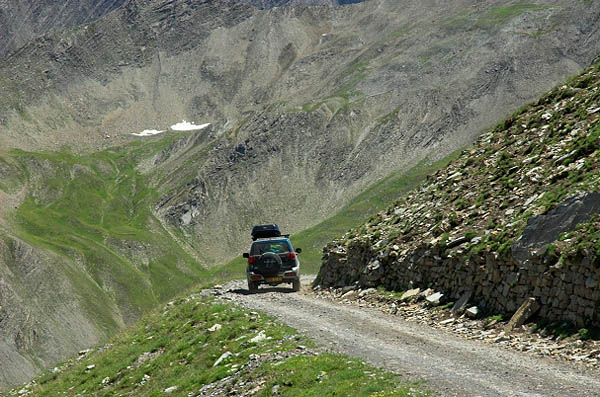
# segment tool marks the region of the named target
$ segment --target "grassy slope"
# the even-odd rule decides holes
[[[445,166],[457,156],[457,152],[429,165],[424,161],[407,171],[399,170],[372,185],[366,190],[355,198],[345,207],[335,215],[310,228],[293,235],[291,239],[295,247],[301,247],[303,251],[300,258],[302,265],[302,272],[306,274],[317,273],[321,264],[322,248],[330,241],[342,235],[350,229],[362,224],[368,217],[384,209],[400,196],[414,188],[428,175]],[[240,256],[231,261],[227,264],[213,271],[213,276],[219,280],[245,278],[245,260]]]
[[[82,359],[69,361],[59,366],[59,371],[49,371],[36,379],[28,388],[33,389],[33,395],[58,395],[66,393],[74,395],[162,395],[165,389],[177,386],[176,395],[186,395],[190,392],[198,393],[202,386],[220,380],[238,372],[238,379],[232,387],[239,387],[238,393],[258,387],[253,394],[268,396],[275,385],[279,385],[279,392],[288,395],[320,396],[331,395],[365,395],[396,396],[421,394],[421,387],[400,382],[399,377],[370,367],[358,360],[339,355],[325,354],[314,355],[313,342],[267,316],[195,295],[176,300],[150,313],[134,326],[116,336],[107,347],[95,350]],[[233,354],[220,365],[212,367],[216,360],[227,351]],[[263,330],[268,338],[258,342],[249,341]],[[222,327],[214,332],[208,330],[217,323]],[[260,365],[252,369],[252,362],[258,358]],[[284,352],[290,352],[290,358],[285,358]],[[17,388],[9,394],[17,394]],[[298,346],[309,346],[307,350]]]
[[[204,279],[206,275],[204,268],[172,239],[152,213],[152,206],[159,193],[151,187],[151,177],[140,173],[136,168],[139,161],[165,148],[175,139],[180,138],[182,134],[174,134],[165,138],[133,143],[124,147],[115,148],[88,155],[75,155],[69,152],[51,153],[37,153],[13,151],[5,162],[18,165],[21,174],[26,175],[29,195],[16,212],[17,235],[32,245],[58,253],[67,259],[63,269],[77,289],[91,315],[102,325],[112,329],[116,327],[111,318],[111,309],[105,304],[106,300],[116,303],[127,321],[136,318],[166,299]],[[84,272],[77,266],[72,263],[83,265]]]

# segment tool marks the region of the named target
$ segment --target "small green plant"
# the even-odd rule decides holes
[[[455,201],[455,206],[458,211],[466,209],[468,206],[468,202],[462,198],[459,198],[459,199]]]
[[[487,317],[488,321],[489,322],[493,321],[500,322],[504,321],[508,318],[506,314],[496,314]]]
[[[537,10],[549,7],[549,6],[526,3],[517,3],[509,6],[493,8],[478,21],[481,26],[490,27],[504,24],[513,18],[520,15],[529,10]]]
[[[449,309],[453,307],[455,302],[454,301],[450,301],[443,305],[434,307],[433,310],[437,311],[441,311]]]
[[[446,232],[444,233],[443,233],[440,239],[440,245],[443,247],[445,247],[447,244],[450,237],[450,233]]]

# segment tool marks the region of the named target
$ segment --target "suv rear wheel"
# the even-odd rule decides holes
[[[301,284],[299,279],[297,280],[293,280],[292,285],[293,291],[298,292],[300,290]]]
[[[248,280],[248,290],[251,292],[256,292],[258,289],[258,284],[256,282]]]

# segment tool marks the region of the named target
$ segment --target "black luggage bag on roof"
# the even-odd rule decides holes
[[[278,225],[274,224],[270,224],[268,225],[262,225],[254,226],[251,233],[253,242],[254,241],[260,238],[280,237],[281,235]]]

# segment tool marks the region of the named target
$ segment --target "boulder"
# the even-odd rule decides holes
[[[471,297],[473,292],[472,290],[469,290],[464,293],[463,293],[459,299],[453,306],[451,310],[452,313],[460,314],[466,310],[468,303]]]
[[[257,343],[263,340],[267,339],[267,337],[264,330],[261,330],[256,336],[249,340],[250,343]]]
[[[410,289],[403,293],[400,299],[402,301],[406,301],[411,299],[419,295],[421,291],[420,288],[416,288],[414,289]]]
[[[531,257],[533,253],[550,243],[555,242],[561,233],[574,230],[577,224],[588,221],[593,215],[600,212],[600,194],[596,192],[578,194],[568,198],[555,208],[542,215],[529,218],[522,235],[511,247],[513,257],[522,263]]]
[[[427,297],[426,296],[427,303],[433,306],[436,306],[440,304],[444,296],[444,294],[439,292],[432,294]]]
[[[369,288],[362,291],[358,294],[358,297],[361,298],[365,296],[376,292],[376,289],[374,288]]]
[[[352,285],[348,286],[344,286],[342,289],[342,294],[345,294],[350,291],[354,291],[358,288],[357,287],[356,285]]]
[[[466,315],[471,318],[477,318],[479,315],[479,309],[477,306],[473,306],[469,308],[465,311],[465,313]]]

